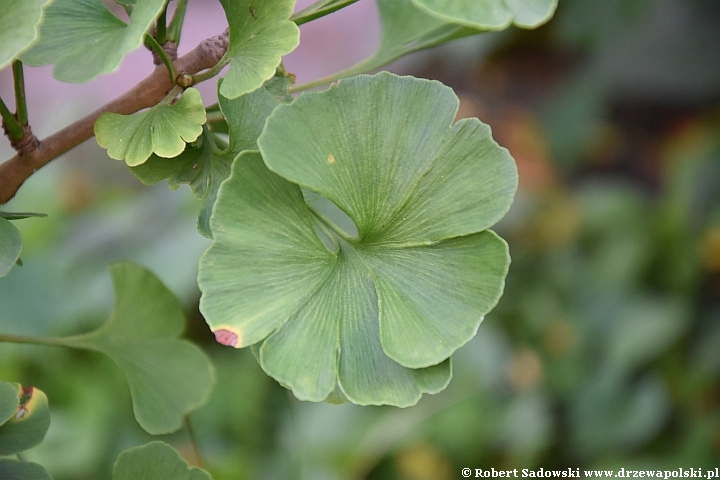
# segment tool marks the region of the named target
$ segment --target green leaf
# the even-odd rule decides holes
[[[167,159],[153,156],[141,165],[130,168],[136,177],[145,184],[153,184],[168,177],[170,188],[176,189],[182,183],[190,184],[194,195],[203,202],[197,221],[198,232],[211,239],[209,220],[220,183],[229,176],[231,162],[241,151],[257,149],[256,141],[264,126],[265,120],[281,102],[288,101],[287,90],[292,81],[287,76],[276,76],[265,83],[264,87],[231,101],[218,92],[219,107],[228,124],[229,145],[223,150],[218,149],[210,133],[206,131],[196,144],[187,146],[184,152],[175,158]],[[223,85],[221,80],[218,85]]]
[[[478,30],[442,20],[421,10],[409,0],[377,0],[381,26],[381,39],[379,47],[372,56],[347,69],[333,75],[333,78],[343,78],[374,70],[412,52],[446,43],[451,40],[480,33]]]
[[[16,220],[34,217],[47,217],[47,214],[40,213],[26,212],[6,212],[0,211],[0,218],[4,218],[8,220]]]
[[[255,90],[274,75],[282,56],[294,50],[299,42],[299,27],[289,20],[296,0],[221,0],[229,25],[229,46],[226,55],[230,62],[230,68],[219,92],[228,99],[232,99]]]
[[[172,447],[160,441],[156,441],[148,444],[123,451],[118,457],[113,469],[113,480],[211,480],[210,475],[201,469],[189,466]]]
[[[509,262],[507,245],[492,232],[484,231],[499,220],[509,208],[517,185],[517,173],[511,156],[491,139],[489,128],[475,119],[452,123],[459,102],[450,89],[438,83],[384,73],[345,80],[326,91],[302,95],[291,104],[279,106],[269,117],[258,144],[269,173],[256,153],[244,152],[234,162],[230,178],[221,186],[211,222],[213,243],[200,261],[201,310],[220,342],[240,348],[262,341],[259,360],[264,369],[302,399],[317,401],[327,398],[338,384],[349,400],[361,404],[412,405],[423,392],[435,393],[445,387],[450,376],[449,355],[473,337],[484,315],[495,305],[501,294]],[[353,220],[359,234],[354,238],[304,204],[300,185],[329,198]],[[315,231],[318,225],[333,247],[328,249]]]
[[[110,157],[119,160],[125,160],[128,166],[142,165],[153,153],[161,157],[171,158],[180,155],[188,142],[194,142],[203,131],[202,126],[206,121],[205,111],[199,91],[189,87],[175,104],[163,102],[145,111],[129,115],[122,115],[114,113],[103,113],[96,122],[94,129],[97,142],[101,147],[106,148]]]
[[[7,480],[52,480],[48,473],[41,465],[34,463],[11,459],[0,459],[0,479]]]
[[[181,427],[183,416],[204,404],[208,397],[214,381],[214,371],[208,358],[197,346],[178,338],[184,327],[184,316],[180,305],[172,293],[149,271],[138,265],[127,262],[121,262],[110,265],[116,298],[113,312],[109,320],[98,329],[90,333],[64,339],[64,344],[72,347],[96,350],[109,356],[125,374],[131,391],[135,416],[139,424],[151,434],[168,433]]]
[[[2,28],[0,32],[0,70],[10,63],[17,55],[33,43],[38,33],[38,28],[43,18],[43,11],[53,0],[3,0],[3,4],[0,10],[0,24]]]
[[[144,35],[164,6],[164,0],[138,0],[130,15],[130,24],[126,23],[117,17],[104,5],[102,0],[55,0],[45,11],[45,18],[41,26],[38,43],[20,56],[23,62],[33,66],[55,64],[53,74],[56,79],[68,82],[86,82],[102,74],[112,72],[118,68],[124,56],[142,45]]]
[[[481,30],[503,30],[512,24],[525,28],[534,28],[548,21],[552,16],[557,6],[557,0],[487,0],[483,1],[471,0],[412,0],[414,4],[429,14],[447,22],[454,23]]]
[[[50,416],[46,394],[34,387],[21,388],[17,385],[14,390],[19,396],[20,403],[11,419],[0,425],[0,455],[13,455],[24,451],[42,442],[50,424]]]
[[[17,228],[4,218],[0,217],[0,277],[7,275],[18,259],[22,248],[22,239],[20,233]]]
[[[17,384],[9,383],[10,382],[0,381],[0,425],[3,424],[15,415],[19,407],[21,387]]]

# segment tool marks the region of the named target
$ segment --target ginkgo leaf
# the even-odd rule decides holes
[[[220,93],[229,100],[255,90],[274,75],[282,57],[296,48],[299,42],[299,29],[295,23],[289,20],[296,0],[221,0],[229,25],[229,44],[227,56],[230,62],[230,68],[220,89]]]
[[[56,0],[46,9],[41,27],[38,41],[20,56],[22,61],[33,66],[55,64],[53,74],[56,79],[68,82],[86,82],[102,74],[112,72],[118,68],[124,56],[142,45],[144,35],[164,6],[164,0],[137,0],[131,14],[129,25],[114,15],[104,4],[102,0]]]
[[[189,466],[172,447],[160,441],[156,441],[148,444],[123,451],[118,457],[113,469],[113,480],[211,480],[210,475],[198,468]]]
[[[0,455],[13,455],[24,451],[42,442],[50,424],[50,415],[46,395],[39,389],[32,387],[23,388],[16,384],[15,391],[19,401],[17,408],[12,417],[0,426]]]
[[[11,222],[4,218],[0,217],[0,277],[7,275],[12,267],[16,264],[22,249],[22,239],[19,231]]]
[[[109,157],[119,160],[125,160],[128,166],[142,165],[153,153],[161,157],[176,157],[182,153],[187,143],[196,141],[202,132],[202,126],[206,120],[205,111],[199,91],[189,87],[175,104],[163,102],[145,111],[129,115],[124,115],[113,113],[104,113],[97,120],[94,127],[97,144],[106,149]]]
[[[52,480],[48,473],[41,465],[31,462],[22,461],[13,459],[0,459],[0,479],[16,480]]]
[[[198,347],[187,341],[178,338],[184,327],[184,316],[180,305],[172,293],[149,271],[138,265],[121,261],[110,266],[115,292],[115,307],[109,320],[95,331],[82,335],[63,339],[63,344],[71,347],[88,349],[102,352],[113,360],[124,373],[130,387],[136,420],[145,430],[152,434],[168,433],[177,429],[182,425],[182,417],[203,404],[207,400],[214,381],[214,373],[210,361]]]
[[[379,12],[381,29],[381,35],[379,47],[371,56],[340,72],[332,74],[333,78],[343,78],[374,70],[412,52],[446,43],[451,40],[480,33],[477,29],[468,28],[456,23],[446,21],[430,14],[420,9],[409,0],[376,0]]]
[[[198,232],[211,239],[209,221],[219,186],[229,175],[231,162],[242,151],[257,148],[256,141],[264,126],[265,120],[280,103],[291,99],[287,94],[287,88],[292,84],[288,76],[280,75],[272,78],[261,88],[235,99],[231,100],[218,93],[218,102],[220,111],[226,120],[228,127],[229,145],[222,150],[217,147],[212,135],[208,132],[202,135],[197,143],[189,146],[178,157],[167,159],[153,156],[141,165],[130,169],[140,181],[149,185],[168,178],[170,188],[176,189],[181,184],[186,183],[190,185],[195,196],[203,202],[197,221]],[[223,85],[221,80],[218,85]]]
[[[20,400],[20,394],[21,390],[19,385],[3,381],[0,381],[0,426],[15,415],[18,409]]]
[[[361,404],[389,404],[405,406],[415,403],[423,392],[435,393],[445,387],[450,377],[449,356],[474,336],[481,320],[500,298],[509,263],[507,244],[488,229],[509,209],[518,182],[513,158],[491,139],[489,128],[473,118],[452,124],[459,102],[451,90],[438,83],[383,73],[349,79],[323,92],[304,94],[289,105],[281,105],[271,114],[257,143],[263,156],[250,152],[242,153],[233,164],[231,176],[222,184],[211,220],[213,242],[200,261],[201,310],[219,342],[239,348],[261,342],[260,363],[269,374],[292,389],[298,398],[316,401],[325,399],[338,385],[349,400]],[[353,237],[305,204],[300,186],[328,198],[351,218],[358,233]],[[329,249],[315,231],[317,226],[329,240]]]
[[[43,11],[53,0],[3,0],[3,4],[0,10],[0,47],[0,70],[10,63],[18,54],[29,46],[37,39],[38,29],[43,17]]]
[[[513,24],[525,28],[534,28],[548,21],[552,16],[557,6],[557,0],[487,0],[483,1],[471,0],[412,0],[415,5],[441,20],[483,30],[501,30]]]

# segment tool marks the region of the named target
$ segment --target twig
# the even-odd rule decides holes
[[[23,183],[35,172],[54,159],[92,137],[94,123],[102,113],[109,112],[124,114],[131,114],[154,105],[163,99],[174,86],[169,79],[165,66],[159,66],[147,77],[126,93],[79,120],[73,123],[38,143],[35,149],[27,149],[0,165],[0,204],[5,203],[12,198]],[[193,50],[175,62],[177,71],[192,74],[211,68],[222,58],[228,47],[227,31],[203,41]]]

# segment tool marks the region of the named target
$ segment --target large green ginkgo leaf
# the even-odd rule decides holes
[[[124,56],[142,45],[144,34],[164,6],[164,0],[137,0],[134,4],[129,25],[117,17],[104,5],[102,0],[55,0],[44,12],[44,20],[40,28],[39,40],[20,56],[21,60],[30,65],[56,64],[52,74],[56,79],[68,82],[86,82],[101,74],[111,72],[118,68]]]
[[[25,49],[37,38],[39,26],[43,17],[43,11],[53,0],[2,0],[2,8],[0,8],[0,70],[12,61],[21,51]]]
[[[44,468],[40,464],[12,459],[0,459],[0,479],[15,480],[52,480],[51,478]]]
[[[512,24],[525,28],[535,28],[551,18],[557,6],[557,0],[412,0],[414,4],[423,9],[428,13],[445,21],[483,30],[502,30]]]
[[[113,480],[211,480],[210,475],[198,468],[189,466],[172,447],[162,442],[156,441],[143,446],[129,449],[122,452],[118,457],[113,469]]]
[[[136,418],[139,424],[151,434],[167,433],[178,429],[182,424],[182,416],[201,406],[207,400],[214,381],[213,368],[208,358],[198,347],[177,337],[182,333],[185,321],[181,306],[175,297],[152,273],[140,266],[128,262],[114,263],[110,268],[116,297],[114,310],[109,320],[98,329],[87,334],[63,339],[63,345],[99,351],[110,357],[124,373],[129,384]]]
[[[95,123],[94,131],[98,144],[107,150],[108,156],[118,160],[125,160],[128,166],[142,165],[153,153],[161,157],[171,158],[180,155],[188,142],[194,142],[203,131],[202,126],[207,120],[200,92],[193,88],[187,88],[176,103],[162,102],[145,111],[129,115],[110,113],[103,113]]]
[[[230,68],[223,84],[220,88],[220,92],[225,98],[233,99],[256,89],[273,76],[282,56],[289,53],[296,48],[299,42],[299,30],[296,24],[289,20],[296,0],[220,0],[227,16],[229,27],[229,44],[227,56],[230,61]]]
[[[264,126],[265,120],[280,103],[288,100],[287,89],[292,81],[286,76],[279,75],[272,78],[261,88],[232,100],[218,93],[219,107],[228,125],[229,145],[222,150],[217,147],[212,135],[206,131],[199,141],[189,146],[176,158],[164,158],[152,156],[144,163],[131,169],[137,178],[145,184],[153,184],[164,179],[169,179],[169,186],[174,189],[184,182],[190,184],[194,195],[203,202],[198,218],[197,226],[200,233],[210,239],[209,220],[220,183],[229,176],[232,161],[241,151],[257,149],[256,142]],[[219,89],[223,82],[219,81]]]
[[[384,73],[349,79],[323,92],[305,94],[289,105],[280,105],[268,119],[258,143],[262,156],[248,151],[235,160],[230,178],[221,186],[211,222],[214,241],[200,262],[201,310],[220,342],[240,348],[262,341],[259,353],[262,368],[302,399],[317,401],[327,398],[338,385],[346,397],[357,404],[389,404],[403,406],[414,404],[423,392],[434,393],[444,388],[450,377],[449,355],[473,337],[483,317],[500,298],[509,263],[507,244],[488,229],[509,209],[518,181],[513,159],[491,139],[489,128],[475,119],[452,123],[459,103],[451,90],[438,83]],[[301,186],[330,199],[354,221],[358,236],[350,236],[303,201]],[[316,232],[316,227],[328,238],[329,249]]]

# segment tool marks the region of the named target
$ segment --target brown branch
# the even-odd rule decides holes
[[[72,149],[93,136],[94,123],[102,113],[111,112],[122,114],[130,114],[155,105],[164,98],[173,87],[168,77],[166,68],[160,65],[147,77],[126,93],[108,103],[97,110],[41,141],[19,150],[17,155],[0,165],[0,204],[4,204],[12,198],[23,183],[34,173],[52,160]],[[193,50],[174,62],[178,72],[193,74],[212,67],[221,59],[228,46],[228,30],[223,33],[207,39],[202,42]]]

